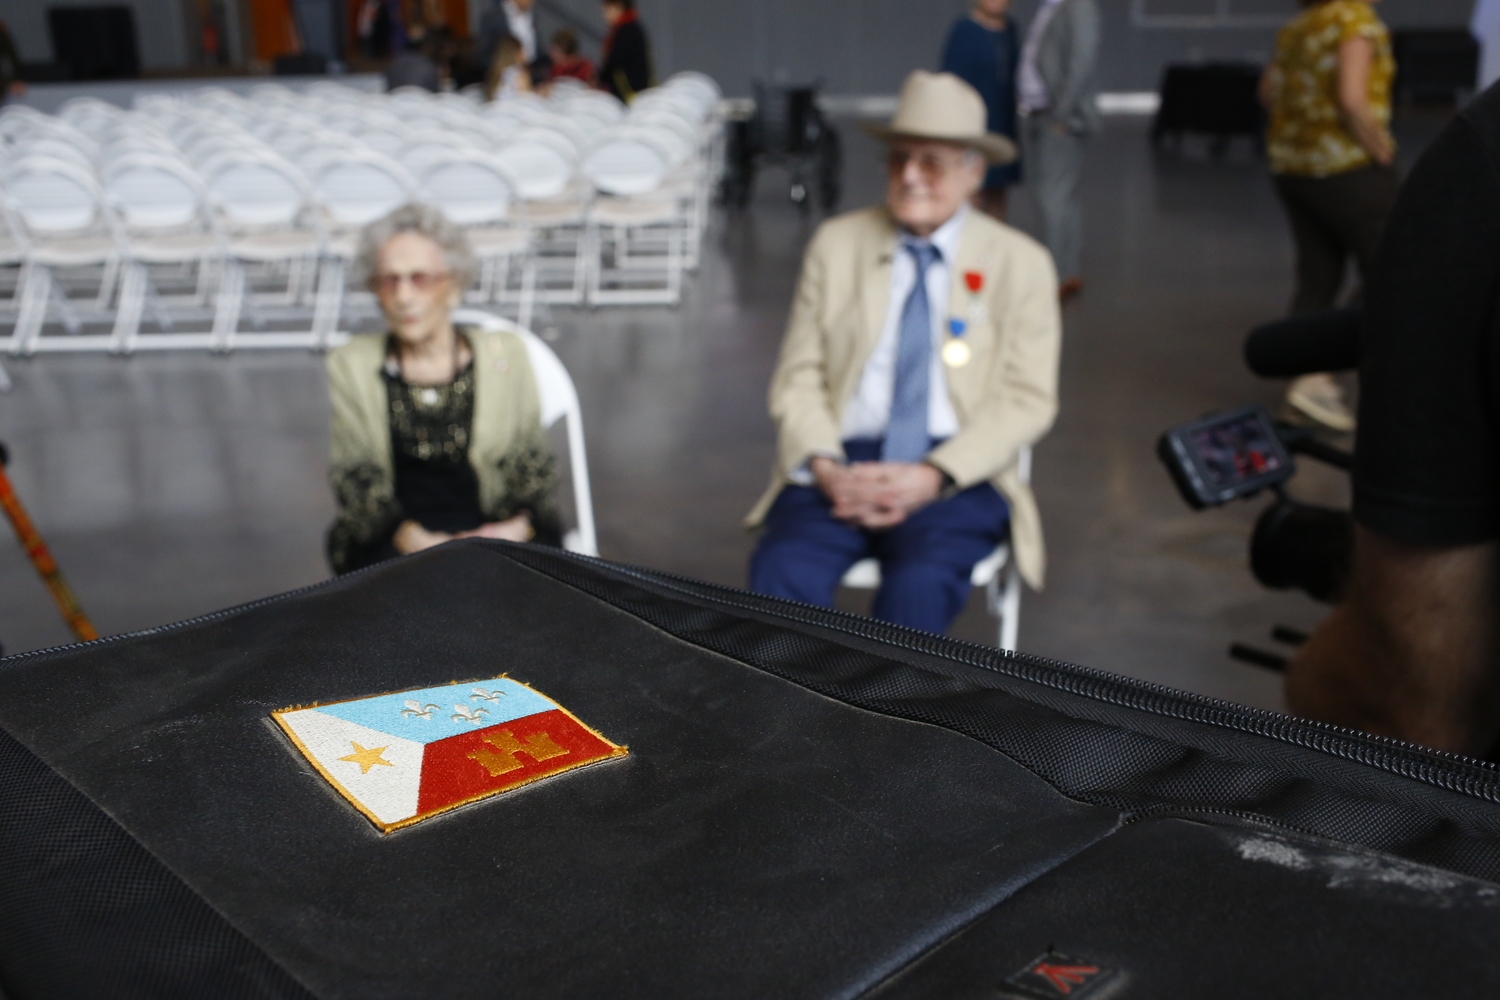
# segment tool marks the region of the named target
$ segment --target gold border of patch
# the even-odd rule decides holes
[[[503,788],[489,789],[443,806],[393,823],[386,823],[378,818],[348,789],[324,767],[282,717],[289,713],[367,700],[433,688],[428,685],[349,698],[287,707],[270,712],[270,717],[299,753],[335,791],[383,834],[414,825],[470,804],[510,793],[524,787],[577,770],[629,756],[629,746],[616,744],[554,699],[529,684],[502,675],[449,682],[439,687],[459,686],[506,680],[526,688],[552,705],[580,727],[611,749],[607,755],[527,777]],[[472,732],[481,732],[506,726],[508,722],[495,724]]]

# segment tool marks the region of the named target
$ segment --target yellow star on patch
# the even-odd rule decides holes
[[[357,763],[361,768],[361,773],[366,774],[374,765],[394,766],[392,763],[382,758],[382,754],[388,747],[371,748],[369,749],[362,747],[358,742],[350,741],[356,752],[350,755],[339,758],[339,760]]]

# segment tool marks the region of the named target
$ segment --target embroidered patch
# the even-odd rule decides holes
[[[325,780],[384,833],[455,808],[584,766],[628,754],[546,696],[519,682],[504,678],[419,689],[333,703],[273,711],[272,718]]]
[[[1006,980],[1006,985],[1025,997],[1050,998],[1068,997],[1077,1000],[1094,995],[1095,989],[1111,979],[1114,971],[1099,965],[1055,952],[1049,951]]]

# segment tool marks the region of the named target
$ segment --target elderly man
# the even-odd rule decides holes
[[[1039,588],[1045,559],[1036,505],[1017,471],[1018,453],[1046,433],[1055,417],[1060,328],[1056,273],[1048,253],[1029,238],[966,206],[983,182],[986,163],[1006,163],[1016,156],[1011,141],[987,132],[984,101],[955,75],[915,72],[907,79],[891,126],[870,131],[889,145],[887,204],[830,220],[819,228],[808,249],[770,395],[770,409],[779,429],[779,459],[770,489],[747,520],[766,529],[751,562],[751,590],[829,607],[845,570],[872,554],[881,562],[882,584],[873,609],[877,618],[934,632],[945,632],[966,601],[972,567],[1009,536],[1024,579]]]

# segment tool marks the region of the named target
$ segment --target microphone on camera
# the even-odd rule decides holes
[[[1290,317],[1257,327],[1247,337],[1244,348],[1245,361],[1252,372],[1265,378],[1285,378],[1320,372],[1331,372],[1357,368],[1359,361],[1359,347],[1364,319],[1363,308],[1348,308]]]

